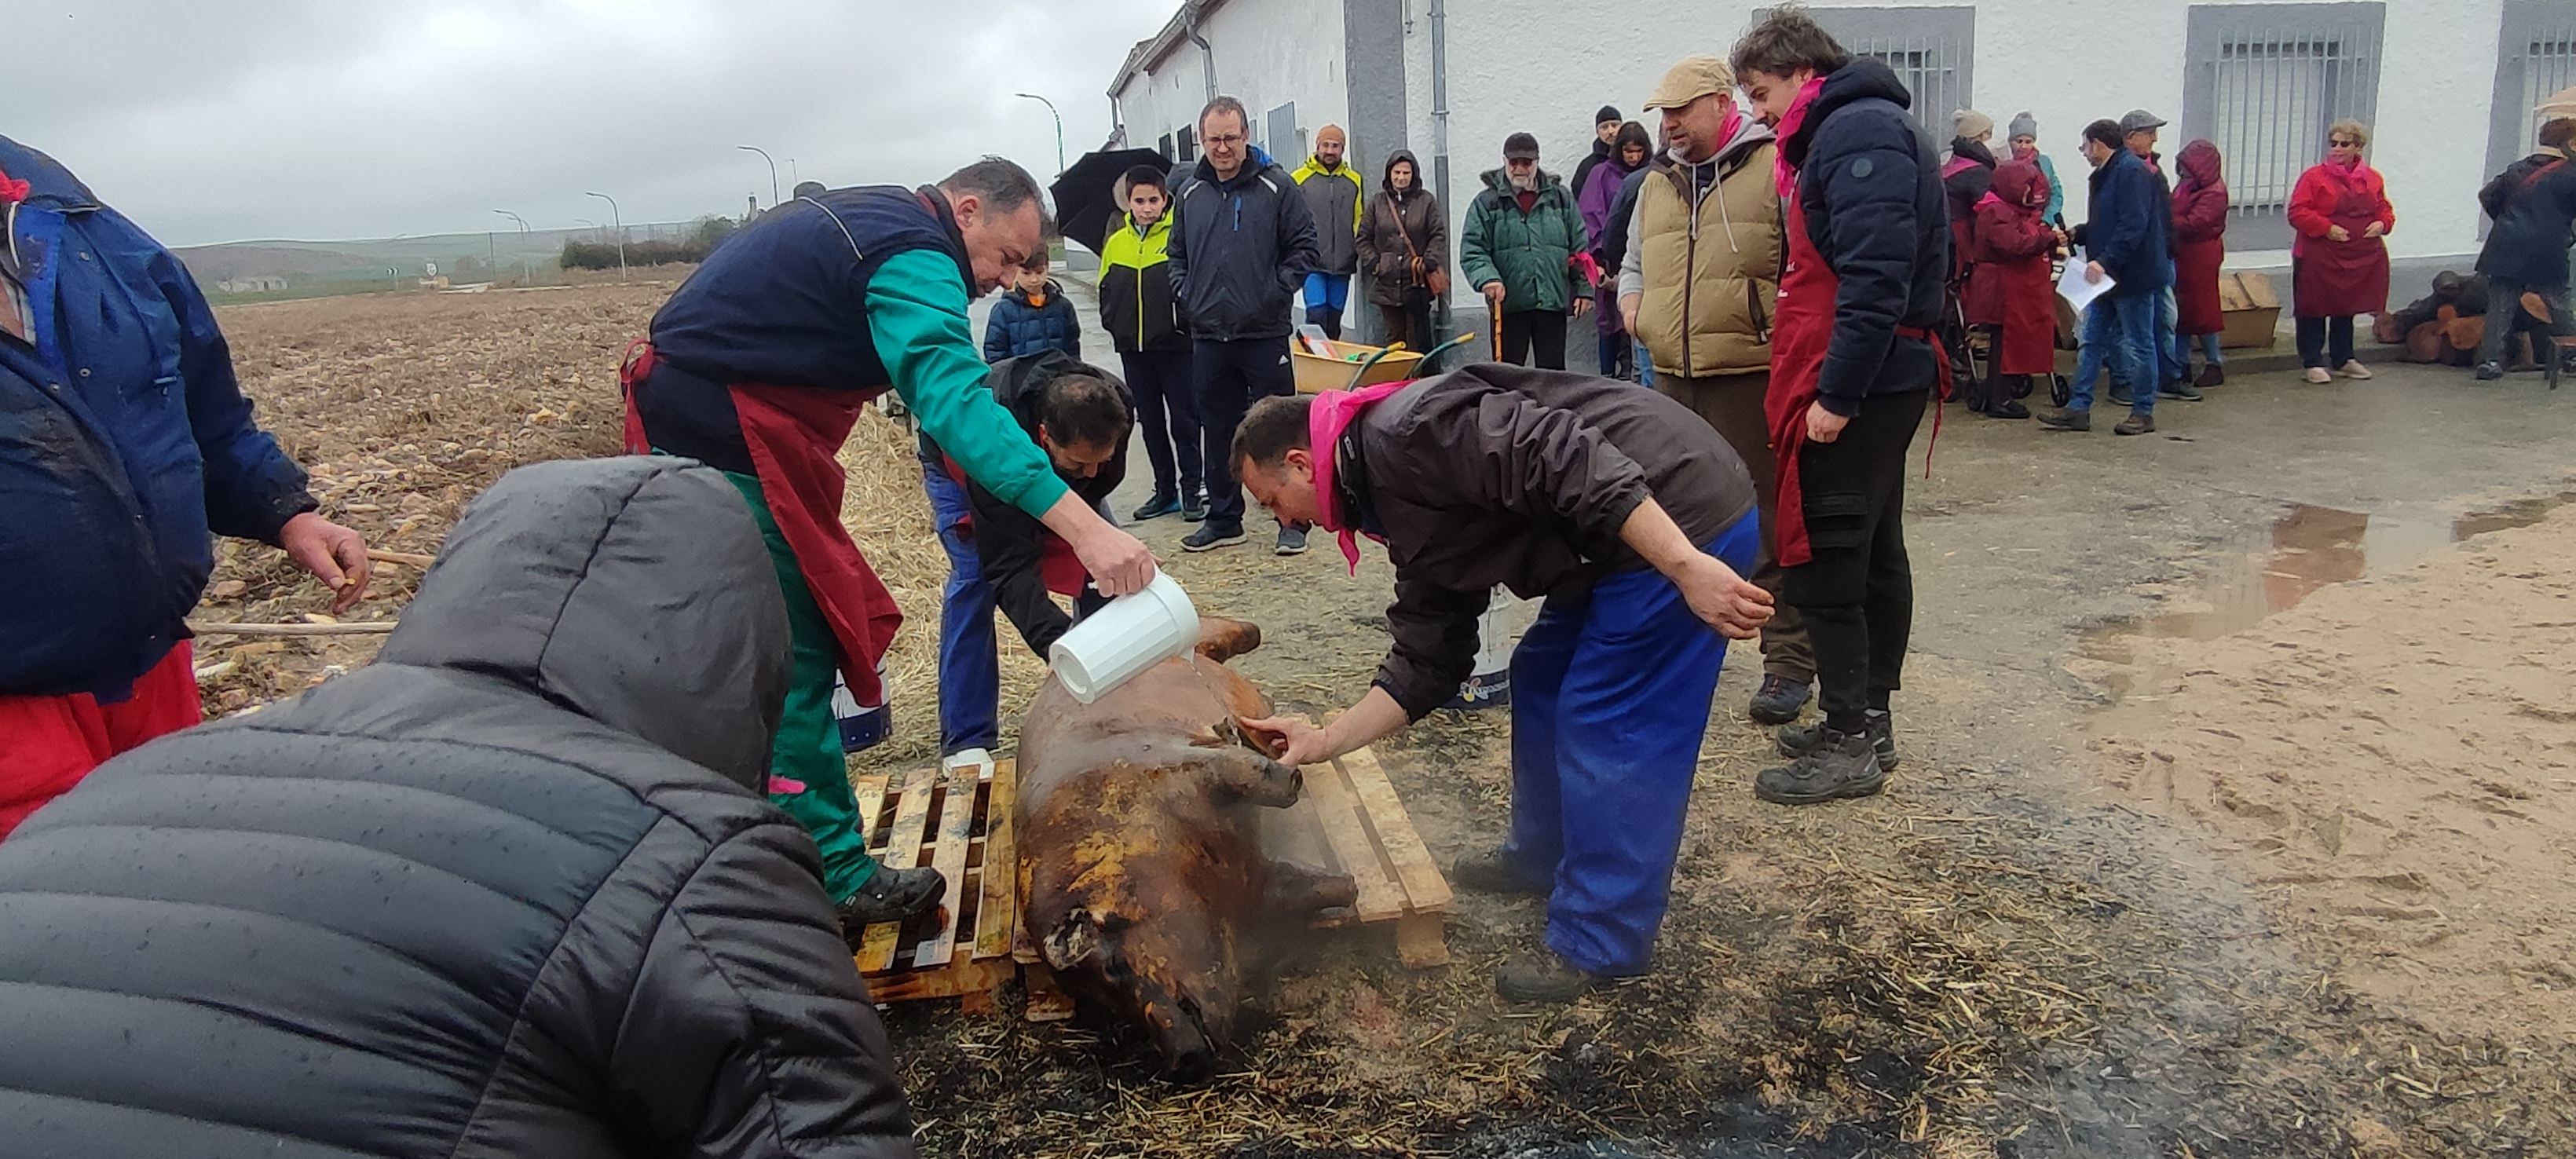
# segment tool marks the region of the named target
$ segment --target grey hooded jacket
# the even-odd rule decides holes
[[[0,1148],[23,1157],[909,1156],[915,1153],[885,1039],[825,900],[812,840],[760,794],[789,666],[786,616],[769,560],[739,494],[715,471],[668,458],[547,463],[511,472],[470,507],[375,664],[256,714],[177,733],[106,764],[0,844]]]

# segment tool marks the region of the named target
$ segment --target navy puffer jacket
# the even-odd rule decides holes
[[[1798,130],[1780,145],[1799,175],[1795,192],[1810,240],[1838,280],[1834,327],[1818,386],[1823,406],[1840,414],[1856,413],[1862,397],[1930,390],[1937,382],[1937,365],[1929,342],[1897,334],[1899,328],[1920,332],[1936,327],[1951,262],[1945,194],[1931,138],[1907,111],[1912,96],[1888,66],[1875,58],[1857,57],[1828,75]]]
[[[907,1157],[915,1153],[884,1036],[826,901],[813,841],[760,793],[789,670],[787,621],[771,565],[740,495],[716,472],[678,459],[641,457],[536,465],[509,474],[467,511],[376,663],[262,712],[165,737],[103,765],[0,846],[0,1153],[37,1159],[452,1157]]]
[[[1055,350],[1077,360],[1081,359],[1079,317],[1059,284],[1051,280],[1045,285],[1043,306],[1032,305],[1029,296],[1016,286],[995,304],[987,323],[983,352],[988,363]]]

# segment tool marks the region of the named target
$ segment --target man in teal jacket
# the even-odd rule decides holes
[[[1471,203],[1461,235],[1461,271],[1499,313],[1500,362],[1519,365],[1534,352],[1537,368],[1564,370],[1567,317],[1582,317],[1590,308],[1594,278],[1587,255],[1578,271],[1576,255],[1588,249],[1586,235],[1575,198],[1561,180],[1539,168],[1539,147],[1532,134],[1512,133],[1504,144],[1505,165],[1483,175],[1486,187]]]
[[[766,539],[786,598],[794,645],[793,675],[772,755],[772,797],[812,833],[823,855],[826,887],[854,944],[868,924],[901,920],[934,908],[953,887],[934,869],[883,870],[865,851],[871,818],[858,817],[831,705],[836,669],[862,704],[883,703],[878,667],[902,616],[839,522],[844,477],[835,457],[864,403],[891,388],[918,418],[925,433],[980,487],[1035,518],[1066,542],[1104,595],[1124,594],[1150,583],[1155,563],[1144,546],[1072,494],[1043,452],[985,386],[987,370],[968,328],[967,303],[1005,282],[1044,242],[1035,180],[1011,161],[987,157],[934,186],[842,188],[791,203],[730,237],[666,303],[621,374],[629,394],[628,449],[686,455],[725,471],[749,501]]]

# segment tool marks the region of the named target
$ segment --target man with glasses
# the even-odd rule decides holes
[[[934,868],[883,868],[866,851],[868,819],[858,817],[833,707],[836,670],[863,706],[884,703],[878,667],[902,615],[840,522],[845,476],[836,457],[866,402],[892,389],[917,417],[923,431],[980,488],[1041,522],[1066,543],[1106,597],[1141,589],[1155,572],[1151,552],[1077,495],[986,384],[987,368],[968,327],[967,303],[1004,283],[1047,243],[1035,179],[1011,161],[988,156],[934,186],[842,188],[771,211],[727,240],[666,302],[620,372],[628,400],[627,450],[687,456],[721,470],[751,506],[785,596],[793,647],[793,671],[771,753],[771,799],[800,822],[820,849],[826,889],[853,946],[867,925],[916,917],[940,904],[948,885]]]
[[[1291,175],[1248,141],[1248,115],[1238,99],[1222,95],[1209,102],[1198,119],[1203,154],[1191,175],[1174,193],[1167,268],[1192,338],[1192,381],[1200,413],[1204,462],[1227,463],[1237,426],[1255,399],[1295,393],[1290,347],[1292,296],[1318,264],[1317,224]],[[1210,472],[1206,518],[1183,542],[1184,550],[1199,552],[1244,542],[1245,499],[1240,484]],[[1305,551],[1305,531],[1282,524],[1277,533],[1276,553],[1289,556]]]

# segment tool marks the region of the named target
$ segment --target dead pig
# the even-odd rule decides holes
[[[1259,645],[1257,626],[1205,617],[1197,656],[1165,661],[1085,706],[1051,681],[1031,704],[1022,732],[1015,818],[1024,928],[1069,994],[1146,1029],[1171,1076],[1193,1080],[1210,1072],[1217,1052],[1231,1046],[1253,933],[1284,921],[1301,925],[1318,910],[1355,903],[1353,881],[1272,860],[1262,853],[1257,808],[1288,808],[1302,792],[1302,776],[1244,744],[1233,720],[1270,714],[1268,698],[1222,662]]]

